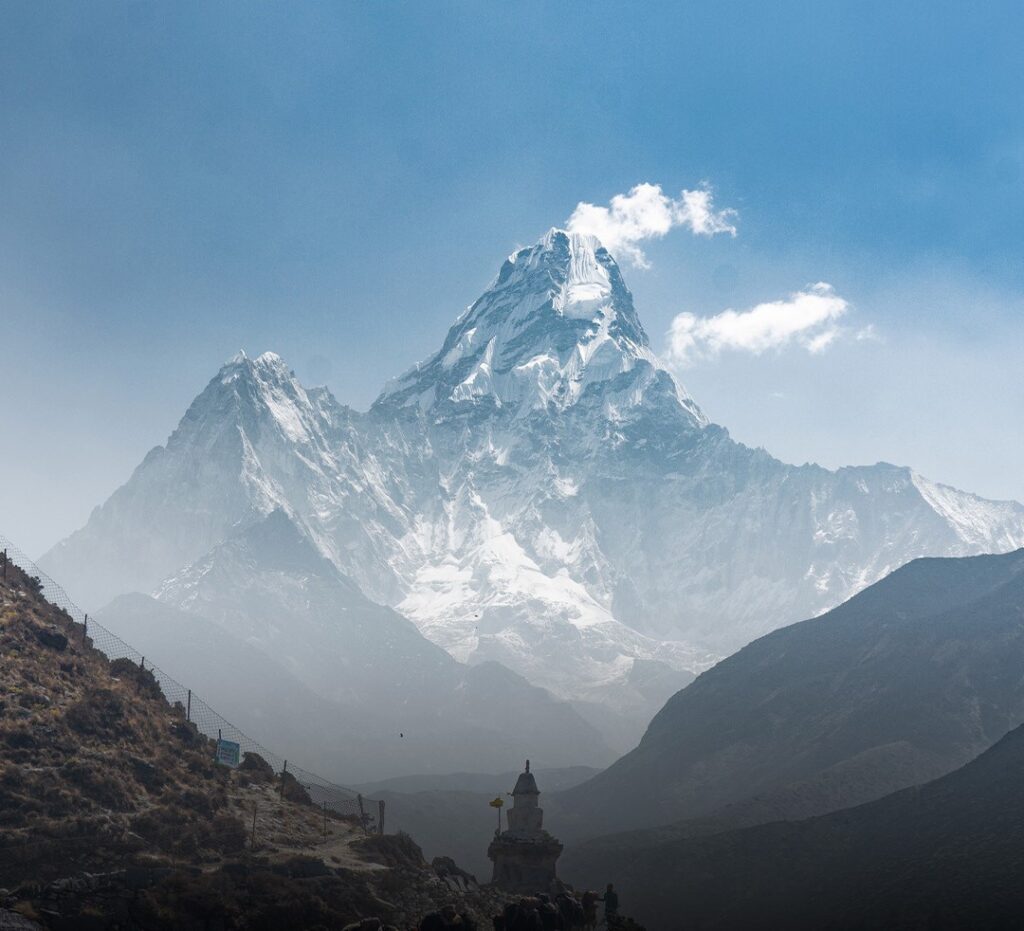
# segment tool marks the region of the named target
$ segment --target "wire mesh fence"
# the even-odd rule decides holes
[[[312,803],[355,821],[368,833],[384,833],[384,802],[363,797],[355,791],[336,784],[296,765],[263,746],[223,717],[190,689],[170,676],[115,634],[89,616],[72,601],[67,592],[10,540],[0,534],[0,571],[5,570],[8,561],[39,581],[41,594],[52,604],[65,611],[74,622],[82,626],[82,636],[111,661],[125,659],[141,667],[153,675],[167,701],[181,710],[203,735],[217,743],[218,749],[225,748],[230,756],[237,749],[237,757],[243,760],[246,753],[257,754],[272,767],[282,786],[293,780],[306,791]]]

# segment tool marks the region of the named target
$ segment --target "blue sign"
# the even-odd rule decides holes
[[[240,760],[240,747],[239,743],[220,739],[217,741],[216,756],[216,762],[233,768],[238,767]]]

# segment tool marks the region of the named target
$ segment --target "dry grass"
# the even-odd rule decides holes
[[[0,887],[18,890],[18,909],[27,915],[62,910],[64,926],[80,928],[117,926],[178,931],[213,927],[254,929],[335,928],[367,915],[389,916],[406,925],[451,899],[451,891],[430,871],[410,838],[375,838],[366,843],[357,821],[317,807],[294,778],[279,779],[265,761],[250,754],[235,772],[214,763],[214,745],[164,699],[152,675],[125,659],[110,662],[89,643],[68,616],[44,600],[29,578],[10,566],[7,579],[0,582]],[[55,903],[46,891],[50,880],[126,869],[159,875],[152,885],[127,897],[117,892],[92,892]],[[498,900],[480,893],[480,918]]]
[[[150,860],[199,862],[209,869],[249,848],[253,837],[252,816],[256,811],[256,849],[276,859],[315,852],[351,869],[372,869],[347,850],[358,829],[349,821],[310,805],[305,789],[289,778],[283,788],[266,762],[251,756],[237,773],[213,763],[213,745],[165,701],[152,675],[126,659],[110,662],[82,638],[82,631],[67,615],[43,600],[25,575],[10,566],[6,584],[0,583],[0,836],[0,887],[63,875],[87,864],[94,870],[119,864],[127,854],[144,850]]]

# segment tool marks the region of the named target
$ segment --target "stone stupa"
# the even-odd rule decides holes
[[[508,825],[506,830],[496,834],[488,848],[488,855],[494,864],[492,883],[504,889],[524,893],[547,892],[556,878],[556,863],[563,849],[562,844],[543,828],[543,812],[538,803],[540,792],[527,760],[524,772],[520,774],[512,792],[513,804],[507,814]]]

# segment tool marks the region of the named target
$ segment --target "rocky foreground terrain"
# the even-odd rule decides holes
[[[108,661],[65,614],[41,598],[37,581],[8,564],[0,590],[0,928],[34,928],[251,929],[338,928],[373,915],[400,928],[414,927],[422,916],[449,904],[481,923],[503,907],[504,896],[479,887],[450,861],[425,862],[417,845],[405,834],[366,837],[358,821],[312,806],[303,788],[291,778],[283,785],[261,758],[249,753],[237,771],[213,763],[213,744],[165,700],[151,674],[126,660]]]

